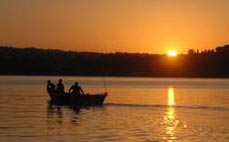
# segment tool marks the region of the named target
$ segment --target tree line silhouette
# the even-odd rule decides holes
[[[188,50],[188,54],[182,54],[175,57],[167,57],[166,55],[135,53],[122,53],[120,52],[112,53],[78,52],[35,48],[18,48],[3,46],[0,47],[0,74],[7,75],[68,75],[91,76],[132,76],[167,77],[229,77],[229,45],[225,45],[223,46],[217,47],[213,50],[205,50],[201,51],[192,49]]]

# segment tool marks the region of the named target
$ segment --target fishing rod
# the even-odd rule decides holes
[[[105,93],[107,93],[107,87],[106,83],[105,76],[103,76],[103,84],[105,89]]]
[[[105,93],[107,93],[107,87],[105,75],[105,70],[106,70],[104,66],[104,63],[102,67],[103,75],[102,75],[104,90],[105,88]],[[103,50],[103,57],[105,57],[105,52]]]

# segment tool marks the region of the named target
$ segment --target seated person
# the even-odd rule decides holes
[[[70,90],[69,88],[69,94],[75,95],[75,96],[79,95],[83,95],[84,93],[84,92],[80,86],[79,86],[78,82],[75,82],[75,84],[71,86]]]
[[[59,81],[56,86],[58,86],[56,88],[56,92],[59,93],[64,93],[64,84],[62,83],[62,79],[59,79]]]
[[[51,93],[49,92],[55,92],[55,85],[52,83],[51,82],[49,79],[47,82],[47,92]]]

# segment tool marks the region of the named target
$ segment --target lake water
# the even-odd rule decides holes
[[[192,79],[160,78],[119,78],[111,77],[107,78],[97,77],[72,77],[28,76],[0,76],[0,142],[13,142],[17,141],[26,142],[78,142],[140,142],[229,142],[229,79]],[[46,79],[54,80],[55,84],[60,77],[64,80],[66,90],[77,80],[86,92],[95,93],[99,93],[107,90],[108,94],[104,106],[98,107],[90,107],[77,110],[72,109],[66,106],[55,106],[48,103],[49,98],[46,92]],[[106,84],[104,88],[104,79]]]

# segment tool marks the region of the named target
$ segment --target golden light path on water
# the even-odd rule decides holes
[[[169,87],[168,90],[168,101],[167,102],[168,106],[174,106],[175,104],[175,97],[174,88],[173,87]]]
[[[163,122],[163,123],[165,126],[166,133],[166,137],[164,137],[162,138],[168,141],[168,142],[172,142],[176,139],[175,132],[177,125],[178,127],[179,121],[180,120],[176,120],[176,111],[174,107],[175,103],[175,97],[174,88],[172,87],[168,87],[167,96],[167,106],[168,104],[167,110],[164,117]]]

